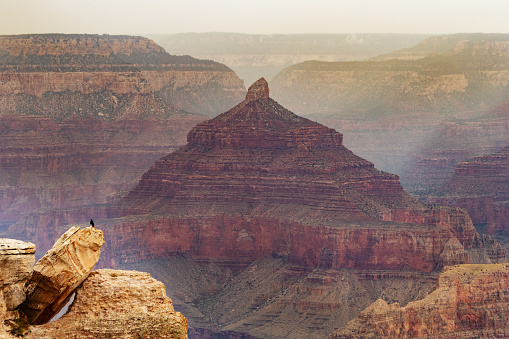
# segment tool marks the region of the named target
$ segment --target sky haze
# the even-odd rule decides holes
[[[312,1],[294,0],[258,0],[253,2],[226,0],[193,0],[179,1],[157,0],[89,0],[85,1],[53,0],[0,0],[0,34],[44,33],[151,34],[194,32],[231,32],[261,34],[334,33],[415,33],[440,34],[464,32],[509,33],[509,0],[485,0],[481,1],[465,0],[349,0],[345,1],[319,0]]]

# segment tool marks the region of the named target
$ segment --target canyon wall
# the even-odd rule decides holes
[[[446,268],[440,275],[437,289],[423,299],[409,303],[404,308],[397,304],[389,304],[381,298],[367,308],[345,326],[328,337],[332,339],[341,338],[364,338],[368,337],[377,338],[410,338],[431,336],[441,338],[507,337],[508,331],[508,314],[507,309],[509,302],[506,291],[509,283],[509,266],[505,264],[494,265],[462,265]]]
[[[216,114],[232,106],[241,99],[245,92],[242,82],[230,68],[214,62],[198,60],[188,56],[173,56],[149,39],[141,37],[98,35],[43,34],[0,36],[0,233],[28,213],[50,209],[61,209],[92,204],[104,203],[135,185],[138,178],[157,159],[185,143],[186,132],[206,117],[188,113]]]
[[[446,120],[453,121],[478,118],[484,112],[499,104],[507,97],[509,82],[508,36],[503,34],[466,34],[446,36],[431,37],[412,48],[363,62],[328,62],[310,61],[290,66],[279,73],[271,82],[274,98],[292,110],[298,111],[308,117],[342,131],[348,141],[346,145],[356,153],[375,163],[377,167],[396,174],[405,175],[412,170],[412,164],[420,159],[420,150],[424,145],[432,143]],[[470,142],[480,142],[493,151],[496,146],[488,141],[474,139]],[[421,158],[441,159],[435,155],[428,157],[424,154]],[[406,188],[409,180],[403,179]]]
[[[212,60],[222,63],[233,69],[246,83],[252,83],[262,76],[269,80],[284,68],[307,60],[338,61],[363,60],[375,56],[415,45],[428,36],[419,34],[278,34],[270,35],[227,33],[182,33],[178,34],[166,35],[161,34],[148,36],[172,54],[187,54],[201,59]]]

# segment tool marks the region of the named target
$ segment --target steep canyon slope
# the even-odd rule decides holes
[[[474,224],[479,231],[496,237],[505,247],[509,246],[509,146],[495,153],[466,160],[458,164],[451,179],[442,187],[420,197],[432,203],[438,203],[451,206],[456,206],[466,209],[471,217]]]
[[[240,100],[245,92],[242,81],[226,66],[214,62],[170,55],[148,38],[126,36],[45,34],[33,35],[0,36],[0,233],[30,211],[65,208],[106,202],[119,191],[127,191],[133,186],[140,175],[158,158],[185,143],[185,132],[206,117],[188,113],[214,114],[222,111]]]

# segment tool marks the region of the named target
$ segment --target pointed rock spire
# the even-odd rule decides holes
[[[263,99],[263,100],[267,100],[269,97],[269,89],[267,81],[262,77],[250,86],[246,95],[245,101],[251,101]]]
[[[210,120],[202,122],[193,128],[188,134],[188,141],[190,145],[200,145],[210,147],[241,147],[264,148],[325,147],[340,147],[342,143],[342,135],[334,130],[294,114],[269,97],[268,83],[263,77],[249,87],[245,100],[230,110]]]

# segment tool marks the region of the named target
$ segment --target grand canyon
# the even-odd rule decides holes
[[[198,34],[141,36],[80,34],[33,34],[0,36],[0,296],[0,338],[110,338],[387,338],[434,337],[443,338],[508,337],[508,321],[509,178],[508,99],[509,87],[508,34],[400,35],[275,36]],[[262,56],[253,50],[216,50],[226,38],[228,44],[296,45],[283,57],[277,47]],[[256,61],[240,71],[248,81],[262,68],[271,72],[294,62],[271,79],[259,78],[246,89],[244,82],[232,69],[256,57]],[[312,44],[322,57],[313,58]],[[196,55],[180,55],[179,48]]]

